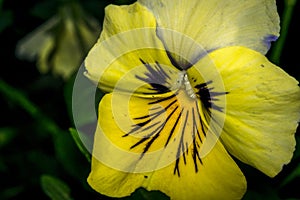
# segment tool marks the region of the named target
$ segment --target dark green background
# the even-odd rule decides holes
[[[58,194],[67,194],[59,199],[99,199],[107,199],[95,192],[87,185],[86,181],[90,168],[90,164],[78,149],[68,130],[73,125],[66,106],[71,104],[71,97],[66,90],[67,86],[72,84],[71,80],[67,82],[50,74],[40,74],[34,62],[25,61],[16,58],[15,51],[17,42],[56,13],[57,8],[66,1],[44,0],[46,1],[30,0],[24,1],[18,0],[2,0],[2,9],[0,6],[0,38],[1,60],[1,81],[11,93],[0,92],[1,117],[0,124],[0,199],[50,199],[47,195],[48,187],[55,187],[49,191],[56,191],[55,185],[63,191],[57,191]],[[244,198],[249,199],[300,199],[299,187],[300,183],[300,166],[299,139],[300,135],[298,130],[297,134],[297,149],[291,163],[274,179],[269,178],[252,168],[239,163],[248,180],[248,191]],[[289,30],[281,30],[288,33],[279,65],[291,75],[300,80],[299,48],[300,44],[299,39],[300,34],[299,27],[300,3],[297,3]],[[121,4],[128,4],[134,1],[124,0],[106,1],[98,0],[87,0],[79,2],[89,14],[95,16],[101,23],[104,13],[104,8],[108,3]],[[164,195],[157,193],[150,193],[140,189],[130,199],[167,199]],[[28,100],[35,106],[30,112],[30,107],[25,107],[17,100],[24,98]],[[278,10],[281,17],[284,9],[283,0],[278,0]],[[59,181],[63,181],[65,185],[61,186]],[[33,110],[38,109],[38,114]]]

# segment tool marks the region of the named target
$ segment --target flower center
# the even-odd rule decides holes
[[[184,89],[187,94],[190,98],[195,99],[196,97],[196,95],[194,91],[188,78],[188,76],[185,70],[183,70],[178,73],[178,77],[175,83],[173,88],[171,89]]]

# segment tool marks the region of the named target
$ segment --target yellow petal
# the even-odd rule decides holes
[[[197,101],[188,97],[184,91],[180,90],[175,93],[170,92],[168,96],[156,98],[144,98],[116,92],[104,96],[99,105],[99,121],[97,135],[99,142],[95,142],[96,150],[94,150],[94,156],[99,156],[98,159],[104,161],[115,168],[130,172],[150,171],[157,168],[161,168],[169,164],[185,149],[192,143],[197,133],[197,141],[199,144],[205,142],[207,129],[205,118],[200,115],[201,111]],[[139,161],[132,170],[131,164],[139,160]],[[123,162],[119,163],[119,158],[122,158]],[[108,154],[105,149],[110,149]],[[179,153],[178,146],[181,146]],[[122,163],[128,163],[128,166]],[[159,160],[156,164],[155,160]],[[144,164],[150,161],[147,165]]]
[[[139,2],[149,8],[157,20],[158,27],[174,30],[168,31],[158,29],[158,33],[164,42],[169,51],[180,48],[182,52],[187,52],[191,49],[195,48],[193,44],[187,41],[186,37],[179,38],[177,32],[188,36],[209,52],[216,49],[227,46],[244,46],[255,50],[265,54],[270,46],[270,42],[276,40],[279,35],[279,17],[276,8],[275,0],[250,0],[246,1],[234,0],[191,0],[187,1],[183,0],[139,0]],[[198,55],[190,54],[189,60],[194,60],[203,52],[198,52]]]
[[[160,40],[156,37],[155,20],[153,15],[138,3],[128,6],[110,6],[106,8],[106,18],[104,27],[100,41],[95,45],[89,53],[85,61],[86,72],[86,76],[93,81],[99,84],[100,88],[105,91],[112,91],[116,88],[119,90],[141,93],[153,93],[153,84],[162,85],[166,88],[170,88],[173,83],[171,80],[177,81],[173,76],[177,76],[177,70],[172,64]],[[151,27],[141,29],[140,27]],[[155,78],[148,78],[150,76]]]
[[[110,92],[114,90],[132,93],[136,95],[157,95],[169,92],[176,81],[178,70],[174,67],[173,67],[164,50],[154,49],[155,48],[149,49],[147,48],[135,50],[115,57],[113,56],[121,49],[115,50],[106,49],[107,45],[110,46],[117,43],[111,42],[105,42],[91,51],[85,62],[85,64],[87,71],[85,75],[91,80],[97,83],[100,89]],[[100,55],[105,57],[98,56]]]
[[[202,143],[215,143],[214,137],[205,137],[201,127],[200,117],[195,116],[200,111],[194,111],[197,107],[196,100],[190,99],[183,91],[179,92],[177,97],[161,98],[151,100],[117,93],[104,95],[99,107],[99,121],[94,142],[92,170],[88,179],[89,184],[97,191],[107,196],[116,197],[128,196],[138,188],[143,187],[149,190],[159,190],[167,194],[173,199],[241,199],[246,189],[246,182],[244,176],[219,141],[204,158],[200,154]],[[199,136],[192,136],[198,127]],[[144,140],[147,136],[150,140]],[[152,122],[147,122],[149,118]],[[160,127],[161,131],[156,131]],[[157,112],[161,115],[156,116]]]
[[[131,5],[115,6],[117,5],[110,5],[105,8],[105,18],[103,24],[103,30],[100,37],[100,41],[101,41],[105,40],[114,35],[119,33],[129,31],[133,29],[146,28],[155,28],[156,26],[156,22],[154,17],[152,13],[149,12],[146,8],[142,6],[138,3],[135,3]],[[134,39],[138,39],[140,38],[136,38]]]
[[[295,141],[294,134],[300,118],[300,90],[297,81],[282,70],[268,61],[267,58],[255,51],[242,47],[229,47],[212,52],[210,55],[219,69],[225,85],[225,89],[228,93],[226,96],[226,119],[223,132],[221,138],[226,148],[235,156],[242,161],[255,167],[269,176],[273,177],[281,171],[283,165],[288,163],[291,159],[295,148]]]
[[[246,181],[244,176],[236,164],[224,148],[222,144],[218,141],[209,154],[202,159],[202,165],[199,165],[198,172],[195,173],[193,159],[187,157],[185,165],[182,157],[179,165],[180,177],[173,174],[174,163],[149,175],[151,178],[148,183],[144,183],[142,186],[149,190],[160,190],[172,198],[170,199],[179,199],[177,200],[186,199],[241,199],[246,191]],[[193,152],[193,148],[189,148],[189,152]]]
[[[120,171],[107,166],[93,157],[92,162],[92,170],[88,178],[88,182],[91,186],[94,189],[101,194],[112,197],[121,197],[128,196],[138,188],[142,187],[150,191],[158,190],[164,193],[174,200],[189,199],[241,199],[246,190],[246,182],[242,173],[219,142],[218,142],[214,149],[202,160],[203,164],[199,167],[199,171],[195,174],[194,165],[192,159],[188,159],[186,165],[181,162],[180,167],[181,173],[180,177],[173,173],[174,169],[174,163],[157,171],[144,173],[129,173]]]

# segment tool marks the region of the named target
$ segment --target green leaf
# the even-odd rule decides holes
[[[75,134],[71,132],[72,136],[75,141],[81,152],[83,152],[86,158],[90,157],[89,153],[86,152],[92,152],[93,144],[93,140],[96,127],[97,124],[98,106],[101,99],[104,95],[97,87],[97,85],[93,83],[88,79],[84,75],[84,66],[82,65],[79,70],[77,74],[71,79],[67,83],[64,89],[64,93],[65,101],[67,105],[68,111],[70,117],[73,121],[73,125],[78,133]]]
[[[67,80],[64,86],[64,98],[66,105],[68,113],[70,119],[73,119],[72,106],[72,99],[73,87],[76,76],[76,74],[75,74],[71,76],[69,80]]]
[[[41,185],[44,192],[53,200],[72,200],[71,196],[70,195],[71,191],[67,184],[59,179],[49,175],[42,175],[41,178]]]
[[[78,132],[73,128],[70,128],[69,130],[77,146],[81,152],[86,158],[89,161],[87,162],[91,162],[91,155],[90,153],[86,148],[82,142]]]
[[[0,32],[2,32],[2,31],[13,23],[13,17],[12,12],[8,10],[9,11],[1,11],[1,8],[0,11]]]
[[[300,177],[300,162],[297,167],[288,175],[287,175],[283,181],[282,182],[280,186],[282,187],[286,185],[295,179],[295,178]]]
[[[2,80],[0,78],[0,93],[2,93],[8,101],[12,102],[17,105],[24,109],[26,111],[33,117],[39,118],[40,117],[38,109],[26,96],[24,93],[19,90],[14,88]]]
[[[24,186],[14,186],[16,187],[2,188],[1,187],[0,198],[1,199],[13,199],[17,196],[22,192],[24,191]]]
[[[13,23],[13,15],[11,11],[9,10],[2,10],[2,8],[3,0],[0,0],[0,32],[2,32],[2,31]]]
[[[70,134],[67,132],[61,132],[54,137],[54,143],[56,156],[59,162],[62,164],[64,168],[68,173],[70,175],[81,181],[85,181],[89,169],[89,164],[84,158],[78,149]]]
[[[269,58],[272,62],[276,64],[280,64],[281,57],[286,41],[288,34],[289,27],[291,23],[292,18],[294,11],[295,5],[296,7],[297,0],[284,0],[284,9],[283,13],[281,17],[281,30],[279,39],[275,42],[271,50]]]
[[[96,115],[98,110],[98,104],[101,98],[102,98],[104,94],[96,88],[98,87],[83,75],[85,70],[84,66],[81,66],[75,77],[68,81],[64,89],[64,95],[70,117],[73,121],[76,128],[79,128],[95,122],[98,120]]]
[[[33,16],[38,17],[45,20],[49,18],[54,15],[56,10],[57,10],[57,2],[52,0],[47,0],[49,1],[44,1],[40,2],[35,5],[34,6],[30,11],[30,12]]]
[[[124,5],[124,4],[128,5],[133,3],[137,0],[116,0],[112,3],[119,5]]]
[[[17,131],[17,129],[9,127],[2,127],[4,128],[0,128],[0,148],[4,147],[5,145],[9,144],[16,135]]]
[[[299,158],[300,156],[300,136],[296,136],[296,148],[294,152],[293,158],[294,160]]]
[[[242,199],[245,200],[261,199],[266,200],[279,200],[281,199],[278,195],[275,189],[267,185],[263,187],[258,189],[256,187],[253,191],[253,189],[248,189],[246,193]]]
[[[163,193],[159,191],[147,191],[146,189],[142,188],[138,188],[130,197],[122,198],[125,200],[153,200],[151,199],[159,200],[169,200],[170,198],[166,195]]]

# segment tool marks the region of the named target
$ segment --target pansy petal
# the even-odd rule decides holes
[[[242,173],[219,142],[218,143],[208,156],[203,159],[204,165],[200,167],[199,172],[195,174],[194,171],[193,164],[188,161],[187,166],[182,165],[182,176],[179,177],[173,174],[173,166],[174,164],[153,172],[141,173],[129,173],[120,171],[107,166],[93,157],[92,162],[92,170],[88,178],[88,182],[91,186],[94,189],[101,194],[112,197],[121,197],[128,196],[141,186],[149,191],[159,190],[172,198],[171,199],[225,199],[241,199],[246,190],[246,182]]]
[[[105,8],[105,18],[103,24],[103,30],[100,37],[100,41],[101,41],[105,40],[114,35],[119,33],[141,28],[155,28],[156,26],[156,21],[152,13],[148,11],[145,7],[138,3],[135,3],[131,5],[116,6],[118,5],[110,5]],[[134,38],[137,39],[139,38]]]
[[[210,55],[219,69],[225,85],[225,89],[228,93],[226,96],[226,118],[224,127],[224,131],[221,135],[221,139],[228,151],[242,161],[255,167],[269,176],[273,177],[281,171],[283,165],[288,163],[291,159],[295,148],[295,141],[294,134],[300,118],[300,90],[297,81],[284,72],[283,70],[269,62],[266,57],[252,50],[242,47],[228,47],[212,52]]]
[[[164,162],[160,161],[160,168],[170,163],[186,150],[185,149],[195,140],[195,146],[201,146],[207,136],[207,128],[205,118],[202,117],[200,108],[197,101],[187,97],[184,91],[177,91],[176,93],[170,92],[169,96],[154,98],[143,98],[125,93],[120,93],[116,92],[105,95],[101,101],[99,107],[99,115],[98,134],[102,133],[102,144],[100,148],[104,149],[104,159],[111,165],[116,165],[124,171],[132,171],[125,165],[118,166],[118,160],[114,160],[105,152],[106,146],[110,146],[110,143],[103,144],[107,140],[116,146],[115,152],[116,156],[124,151],[126,155],[128,150],[133,153],[132,157],[123,155],[122,159],[129,159],[128,163],[132,163],[134,159],[139,160],[142,156],[144,161],[149,157],[145,154],[152,154],[151,160],[155,156],[161,158],[161,152],[168,153],[170,158],[165,158]],[[144,167],[140,161],[134,169],[140,171],[150,171],[154,168],[159,167],[153,162]],[[112,154],[113,149],[109,150]],[[98,155],[102,156],[101,151]],[[175,147],[173,149],[168,147]],[[167,147],[168,151],[164,148]]]
[[[92,170],[88,179],[89,184],[97,191],[105,195],[113,197],[119,197],[128,196],[138,188],[143,187],[148,190],[160,190],[172,198],[170,199],[218,199],[222,198],[229,199],[240,199],[243,195],[246,189],[246,182],[242,173],[220,142],[217,142],[214,147],[208,155],[202,158],[197,159],[197,152],[193,143],[189,146],[181,157],[175,158],[162,165],[168,157],[172,151],[176,153],[178,148],[167,147],[160,151],[159,146],[164,147],[165,142],[160,142],[154,141],[155,146],[141,157],[141,153],[145,150],[143,145],[137,145],[137,149],[129,147],[144,138],[140,135],[132,136],[126,136],[129,130],[133,128],[131,125],[136,123],[124,120],[142,113],[141,117],[132,120],[141,120],[147,117],[143,117],[143,112],[149,111],[147,103],[152,102],[147,99],[136,97],[130,97],[131,101],[128,105],[128,113],[123,109],[115,106],[114,101],[118,102],[126,102],[127,95],[121,94],[107,94],[101,101],[99,108],[99,121],[95,137],[93,153]],[[172,110],[176,113],[170,119],[172,123],[166,122],[167,130],[171,130],[180,114],[171,104]],[[168,108],[164,107],[164,102],[160,100],[159,105],[152,105],[149,115],[153,117],[161,105],[166,111],[168,116]],[[160,120],[152,119],[152,125],[147,127],[144,122],[139,124],[142,128],[150,129]],[[169,134],[167,131],[154,134],[163,138],[168,138]],[[182,120],[189,122],[185,126],[190,126],[192,120]],[[176,133],[181,128],[175,127]],[[149,165],[155,167],[150,170]],[[118,106],[125,107],[123,103]],[[144,132],[149,133],[146,129],[142,131]],[[190,130],[183,133],[189,134]],[[181,141],[179,139],[173,140],[171,141]],[[156,153],[159,156],[151,156]],[[122,112],[114,113],[121,110]]]
[[[183,0],[139,0],[139,2],[149,8],[157,20],[158,33],[168,50],[172,51],[180,48],[182,52],[189,52],[190,49],[195,49],[195,44],[190,43],[185,37],[179,38],[178,32],[192,38],[197,43],[209,52],[222,47],[229,46],[244,46],[265,54],[270,47],[270,43],[278,38],[279,34],[279,17],[277,13],[275,0],[250,0],[246,1],[234,0],[191,0],[187,1]],[[189,60],[194,60],[201,56],[202,50],[197,55],[191,53]],[[169,29],[173,31],[164,30]],[[161,31],[159,28],[163,28]]]
[[[91,51],[85,62],[87,72],[85,74],[89,79],[99,84],[98,87],[104,91],[111,92],[115,90],[132,93],[135,95],[159,95],[170,91],[178,75],[178,71],[170,62],[164,50],[152,49],[141,49],[129,52],[113,59],[114,52],[109,52],[106,48],[101,45]],[[98,55],[102,55],[106,53],[106,58],[112,58],[111,61],[105,59],[101,59]]]
[[[208,155],[202,159],[203,165],[200,165],[197,173],[195,173],[192,159],[187,159],[186,164],[182,162],[179,166],[180,170],[180,177],[172,174],[173,166],[174,164],[160,170],[156,171],[152,174],[148,174],[151,178],[149,183],[143,184],[143,187],[149,190],[160,190],[172,198],[170,199],[179,199],[177,200],[186,199],[241,199],[246,191],[246,181],[244,176],[234,161],[227,152],[221,143],[218,141]],[[189,151],[194,150],[191,147]]]
[[[165,85],[165,87],[171,84],[168,80],[171,80],[172,74],[176,74],[178,70],[171,63],[161,41],[156,37],[155,20],[152,14],[145,8],[138,3],[128,6],[108,6],[106,9],[106,16],[103,30],[100,41],[91,49],[84,63],[87,71],[86,76],[90,79],[99,84],[100,88],[105,91],[112,91],[116,86],[120,90],[125,90],[138,93],[150,93],[149,90],[154,90],[153,85]],[[142,88],[139,92],[136,88]]]

